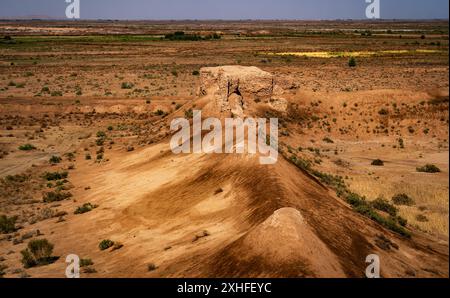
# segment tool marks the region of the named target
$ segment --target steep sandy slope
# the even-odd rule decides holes
[[[380,255],[382,275],[386,277],[407,276],[448,276],[448,257],[445,244],[435,244],[421,235],[413,235],[412,240],[405,240],[367,219],[357,214],[330,193],[327,189],[280,157],[277,165],[261,166],[256,156],[236,155],[186,155],[174,156],[168,149],[168,143],[164,142],[125,156],[118,154],[110,158],[116,161],[104,166],[82,163],[73,178],[75,185],[92,187],[88,192],[80,187],[76,196],[84,198],[74,205],[89,202],[101,205],[96,211],[74,217],[56,227],[54,234],[45,235],[55,246],[55,252],[63,257],[70,252],[93,259],[97,273],[90,276],[211,277],[311,277],[364,276],[366,255],[375,253]],[[29,270],[32,276],[63,276],[65,263],[61,260],[54,264]],[[98,242],[106,237],[125,245],[117,251],[99,251]],[[375,244],[381,234],[399,247],[382,250]],[[149,272],[146,266],[152,262],[159,268]]]

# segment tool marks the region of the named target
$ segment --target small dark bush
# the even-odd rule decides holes
[[[383,161],[379,159],[376,159],[372,161],[371,165],[376,166],[384,166],[384,162]]]
[[[59,191],[53,192],[53,191],[45,194],[43,198],[43,202],[47,203],[52,202],[56,202],[64,200],[69,198],[73,196],[72,195],[70,192],[65,192]]]
[[[189,109],[185,111],[185,118],[189,119],[193,118],[193,110],[191,109]]]
[[[372,201],[372,205],[375,209],[386,212],[387,213],[392,216],[396,216],[398,211],[398,209],[386,200],[381,198],[375,199],[377,200]]]
[[[437,173],[442,171],[436,166],[431,164],[424,165],[426,166],[416,168],[417,172],[433,173]]]
[[[26,151],[34,150],[37,148],[34,145],[30,144],[24,144],[26,145],[22,145],[18,147],[19,150]]]
[[[97,205],[94,205],[90,203],[86,203],[76,209],[74,213],[75,214],[82,214],[88,212],[89,212],[98,207]]]
[[[102,138],[106,137],[106,133],[103,131],[98,131],[96,134],[96,135],[98,138]]]
[[[148,271],[153,271],[157,269],[157,266],[153,263],[151,263],[147,265]]]
[[[80,267],[85,267],[90,266],[94,264],[92,260],[90,259],[80,259]]]
[[[197,70],[194,70],[192,73],[192,75],[197,76],[201,75],[199,74],[201,73]]]
[[[394,204],[399,205],[411,206],[415,204],[414,200],[411,198],[406,194],[402,193],[403,194],[398,194],[392,197],[392,200]]]
[[[14,232],[16,230],[15,225],[15,223],[17,219],[17,217],[9,217],[9,218],[5,215],[1,215],[0,218],[0,232],[5,234],[8,233]]]
[[[350,58],[348,63],[349,67],[355,67],[357,66],[356,59],[353,57]]]
[[[58,96],[62,96],[63,95],[62,91],[52,91],[51,94],[51,96],[55,97]]]
[[[331,138],[327,137],[323,138],[323,141],[327,143],[334,143],[334,142]]]
[[[46,179],[48,181],[58,180],[62,179],[66,179],[68,176],[68,172],[66,171],[62,172],[46,172],[44,175],[44,179]]]
[[[121,85],[121,88],[124,89],[131,89],[135,86],[133,85],[135,84],[127,82],[123,82]]]
[[[49,160],[50,163],[52,164],[56,164],[60,163],[62,159],[61,158],[61,157],[53,155]]]
[[[420,222],[428,222],[428,219],[425,215],[419,214],[416,216],[416,220]]]
[[[113,246],[114,244],[114,242],[108,239],[104,239],[106,240],[102,240],[99,244],[100,251],[101,250],[105,250]]]
[[[25,268],[30,268],[36,266],[46,265],[54,262],[56,258],[51,256],[53,251],[53,245],[46,239],[39,239],[37,240],[33,240],[29,242],[27,248],[21,251],[22,257],[22,262]]]

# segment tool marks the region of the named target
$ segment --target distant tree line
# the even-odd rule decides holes
[[[196,34],[184,34],[186,33],[182,31],[178,31],[173,33],[167,34],[165,35],[165,39],[169,40],[186,41],[191,41],[212,40],[217,40],[222,39],[220,35],[216,33],[204,36],[203,36]]]

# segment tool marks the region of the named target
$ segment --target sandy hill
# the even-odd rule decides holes
[[[220,154],[173,154],[169,148],[170,134],[158,142],[126,154],[122,151],[112,150],[109,155],[112,162],[101,165],[82,160],[77,165],[77,169],[71,176],[71,182],[75,185],[92,187],[89,191],[80,187],[74,189],[74,195],[83,199],[72,204],[76,206],[89,201],[100,206],[97,210],[61,223],[56,227],[54,233],[45,236],[55,245],[55,253],[61,255],[69,251],[94,260],[97,272],[91,276],[208,277],[364,277],[366,255],[379,254],[381,261],[381,273],[383,277],[401,277],[408,276],[425,277],[448,276],[448,245],[431,239],[424,234],[414,232],[410,239],[401,236],[356,212],[332,191],[308,173],[299,169],[280,155],[275,165],[260,165],[258,155]],[[189,105],[205,110],[205,116],[251,116],[265,110],[286,111],[282,85],[269,74],[255,68],[224,67],[202,70],[203,81],[199,99]],[[65,264],[62,260],[51,265],[28,270],[32,276],[55,276],[55,272],[64,272]],[[98,244],[103,239],[110,239],[123,244],[123,248],[113,251],[99,251]],[[157,269],[149,271],[147,266],[151,262]],[[168,116],[167,121],[182,114]]]

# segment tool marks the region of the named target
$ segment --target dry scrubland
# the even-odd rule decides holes
[[[364,256],[375,251],[382,256],[382,276],[448,276],[448,170],[448,84],[448,22],[409,23],[307,22],[26,22],[2,21],[0,27],[0,45],[0,215],[5,215],[0,222],[0,274],[5,276],[64,277],[65,255],[76,252],[83,260],[83,276],[364,276]],[[280,118],[280,159],[275,167],[264,168],[251,158],[236,156],[172,155],[168,144],[170,120],[177,116],[189,116],[192,109],[201,108],[204,103],[198,100],[201,67],[222,65],[255,66],[274,75],[274,79],[283,89],[288,108],[282,113],[266,109],[257,116]],[[171,40],[164,36],[178,31],[205,37],[215,33],[221,36],[204,40]],[[49,248],[46,254],[33,257],[31,243]],[[435,165],[441,172],[427,173],[417,169],[426,165]],[[395,222],[382,222],[372,215],[373,210]],[[292,228],[279,231],[270,225],[275,221]],[[21,261],[27,246],[30,252],[25,267]],[[295,229],[307,238],[295,242]],[[355,56],[356,66],[349,67],[350,56]],[[54,247],[42,242],[33,241],[46,238]],[[297,257],[298,251],[314,251]]]

